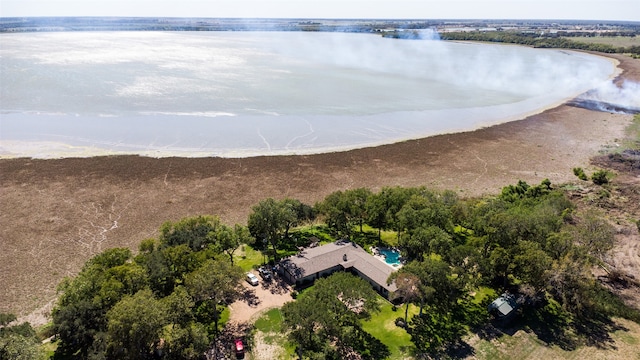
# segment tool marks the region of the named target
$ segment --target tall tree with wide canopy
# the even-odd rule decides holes
[[[211,307],[216,332],[220,313],[219,306],[232,301],[241,293],[242,289],[241,283],[244,277],[244,272],[240,267],[232,265],[229,262],[221,260],[207,260],[202,266],[188,275],[185,279],[185,285],[187,290],[196,302],[196,306],[203,305]]]
[[[108,326],[108,353],[112,358],[127,359],[153,359],[155,351],[160,343],[162,329],[167,323],[167,312],[164,303],[155,298],[150,289],[137,292],[134,296],[126,296],[107,312]]]
[[[248,227],[251,235],[257,239],[266,240],[271,244],[274,256],[274,261],[277,261],[277,251],[279,243],[287,236],[289,231],[298,222],[297,212],[291,200],[276,201],[272,197],[261,201],[251,209],[254,211],[249,215],[248,222]]]
[[[412,196],[402,207],[397,214],[399,228],[404,231],[411,232],[419,228],[424,228],[432,226],[436,226],[446,231],[452,229],[450,204],[444,202],[449,199],[449,196],[444,197],[441,194],[426,190],[420,192]]]
[[[176,222],[165,222],[160,229],[160,240],[161,246],[166,246],[170,247],[185,244],[193,251],[198,251],[203,249],[213,242],[212,235],[221,224],[219,217],[205,216],[197,216],[182,219]]]
[[[379,193],[373,194],[368,198],[367,206],[368,224],[380,230],[396,230],[399,238],[401,230],[398,219],[398,213],[410,198],[424,189],[420,188],[384,187]]]
[[[360,278],[345,272],[338,272],[327,278],[319,279],[311,289],[300,295],[295,302],[286,303],[282,309],[285,325],[290,331],[290,339],[298,345],[300,352],[307,356],[336,354],[332,350],[330,344],[335,343],[339,347],[363,348],[362,344],[356,344],[355,341],[373,341],[366,336],[362,336],[364,332],[359,326],[359,319],[378,309],[377,295],[368,283]],[[360,336],[350,336],[354,333]]]
[[[363,233],[363,224],[367,221],[368,217],[368,210],[367,205],[369,197],[373,194],[370,189],[364,188],[357,188],[355,189],[346,190],[345,193],[346,199],[349,204],[349,214],[352,222],[359,226],[360,233]]]
[[[131,257],[131,250],[123,248],[114,248],[97,255],[87,262],[80,273],[73,279],[67,278],[60,284],[58,290],[61,294],[57,304],[52,312],[53,328],[60,340],[56,353],[63,355],[76,354],[81,358],[85,358],[88,354],[96,339],[104,335],[107,329],[107,322],[105,313],[125,295],[131,295],[146,283],[142,276],[144,272],[137,265],[127,263]]]
[[[461,294],[464,286],[461,282],[462,278],[453,274],[451,266],[442,260],[427,257],[422,261],[413,261],[402,267],[399,271],[401,273],[409,273],[414,275],[419,279],[420,295],[420,314],[425,304],[445,311],[450,308],[454,304]]]
[[[354,225],[351,215],[351,206],[348,198],[345,192],[341,191],[335,191],[325,197],[323,201],[319,202],[316,206],[319,213],[323,215],[324,221],[328,227],[335,234],[339,236],[350,236]]]
[[[405,304],[405,313],[404,322],[407,323],[409,305],[413,302],[421,298],[421,289],[422,285],[418,276],[408,272],[393,272],[390,276],[386,283],[391,284],[394,280],[398,289],[394,293],[394,298],[400,298]]]
[[[234,262],[233,253],[243,244],[251,244],[255,241],[247,227],[237,224],[233,228],[223,224],[216,229],[216,230],[212,235],[215,240],[215,247],[229,256],[229,258],[232,266]]]

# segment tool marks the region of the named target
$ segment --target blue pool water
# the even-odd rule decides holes
[[[380,254],[384,255],[385,257],[385,261],[387,264],[394,265],[400,265],[400,255],[398,251],[390,249],[380,248],[379,250]]]

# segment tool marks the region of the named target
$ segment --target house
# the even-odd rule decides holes
[[[279,264],[279,271],[286,281],[297,286],[303,287],[311,285],[316,280],[322,277],[326,277],[337,271],[349,271],[369,282],[376,291],[386,298],[397,289],[395,283],[387,285],[388,276],[396,270],[368,253],[362,247],[348,240],[340,240],[332,243],[312,248],[304,249],[297,254],[284,259]]]

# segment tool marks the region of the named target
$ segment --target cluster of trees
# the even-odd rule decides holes
[[[537,33],[501,32],[503,31],[487,31],[485,32],[450,32],[441,34],[441,39],[446,40],[471,41],[482,41],[518,44],[541,48],[555,48],[572,49],[592,51],[607,53],[628,53],[636,55],[640,55],[640,46],[618,47],[606,44],[589,43],[585,43],[565,38],[559,37],[554,34],[550,35],[541,35]]]
[[[437,192],[422,188],[383,188],[378,194],[362,188],[335,192],[316,205],[319,215],[335,235],[353,236],[358,242],[363,223],[380,230],[396,231],[398,244],[406,264],[388,280],[395,281],[398,288],[396,295],[407,303],[416,303],[421,309],[410,321],[405,310],[405,322],[416,348],[423,352],[438,351],[458,340],[468,327],[486,322],[486,304],[476,304],[469,294],[481,286],[493,288],[499,293],[505,291],[524,291],[534,300],[544,303],[550,301],[560,305],[566,313],[578,317],[616,315],[639,319],[637,311],[629,311],[617,301],[595,280],[591,273],[592,266],[606,266],[606,256],[614,244],[614,228],[599,214],[592,212],[577,215],[573,205],[560,190],[554,189],[547,179],[535,187],[522,182],[505,187],[499,196],[492,198],[462,200],[452,191]]]
[[[35,331],[28,322],[16,324],[16,316],[13,314],[0,313],[0,359],[25,360],[36,360],[45,359],[46,355],[39,347],[40,342]]]
[[[314,219],[316,215],[314,208],[295,199],[287,198],[278,201],[272,198],[268,198],[260,202],[252,208],[252,212],[249,216],[248,221],[248,228],[251,235],[257,240],[255,244],[258,249],[266,250],[267,245],[271,245],[274,261],[277,261],[278,254],[278,250],[282,245],[286,245],[291,240],[289,235],[291,229],[306,221],[310,221]]]
[[[136,257],[127,249],[110,249],[88,261],[78,276],[60,284],[61,297],[53,313],[53,330],[59,339],[58,354],[89,359],[201,358],[215,336],[223,306],[239,296],[243,272],[234,263],[234,252],[245,242],[272,252],[275,259],[307,241],[301,238],[299,225],[312,221],[330,234],[331,239],[348,237],[366,247],[371,242],[381,242],[381,231],[394,233],[406,264],[388,280],[397,282],[396,296],[407,304],[402,322],[419,352],[430,353],[441,350],[458,340],[470,327],[487,322],[486,303],[478,303],[470,294],[482,286],[493,288],[498,292],[527,290],[531,298],[543,303],[553,303],[575,318],[615,315],[640,320],[638,312],[624,307],[590,275],[594,265],[605,267],[607,254],[614,244],[614,229],[601,215],[591,212],[578,214],[564,194],[547,180],[535,186],[522,182],[505,187],[499,196],[462,200],[453,191],[434,191],[424,188],[386,187],[377,192],[362,188],[333,192],[312,207],[294,199],[265,199],[253,207],[246,226],[226,226],[216,217],[200,216],[163,224],[158,239],[143,240]],[[320,281],[282,309],[292,342],[304,358],[342,358],[355,351],[365,358],[385,358],[386,348],[360,328],[359,320],[376,310],[376,297],[369,284],[348,274],[338,274]],[[410,303],[418,305],[420,311],[409,319],[407,310]]]
[[[389,350],[379,341],[362,329],[360,321],[368,317],[371,313],[379,310],[377,295],[369,283],[354,275],[344,272],[338,272],[327,278],[319,279],[312,288],[298,296],[296,301],[287,303],[282,308],[285,328],[289,330],[289,337],[297,346],[297,352],[301,359],[340,359],[351,358],[349,354],[356,353],[363,359],[383,359],[389,355]]]
[[[250,243],[252,239],[247,228],[239,225],[232,227],[222,224],[217,217],[199,216],[172,223],[168,222],[161,226],[159,239],[148,239],[141,242],[138,255],[134,257],[129,249],[121,248],[110,249],[90,259],[75,278],[63,281],[59,288],[61,294],[53,313],[53,330],[58,339],[57,355],[81,359],[201,359],[217,332],[222,307],[241,294],[241,282],[244,278],[244,271],[233,263],[233,251],[243,243]]]

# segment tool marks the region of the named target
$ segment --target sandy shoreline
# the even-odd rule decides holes
[[[521,180],[536,184],[546,177],[555,183],[573,180],[572,168],[578,166],[589,168],[589,158],[604,148],[616,146],[633,116],[603,113],[562,105],[525,119],[464,133],[442,135],[371,148],[326,154],[291,156],[266,156],[237,159],[207,158],[155,158],[123,156],[42,160],[24,159],[0,159],[0,284],[0,312],[27,313],[44,305],[54,298],[56,285],[65,276],[75,274],[89,257],[107,248],[125,245],[135,250],[140,240],[157,235],[157,230],[164,221],[200,214],[218,215],[227,223],[244,223],[252,205],[267,197],[281,198],[287,196],[312,204],[333,191],[361,187],[377,190],[385,186],[425,186],[438,189],[453,189],[463,197],[497,192],[501,187]],[[614,55],[624,72],[619,78],[640,81],[640,61]]]

